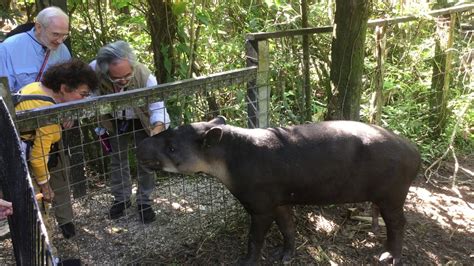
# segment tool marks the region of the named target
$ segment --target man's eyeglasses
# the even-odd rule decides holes
[[[50,35],[55,39],[62,39],[63,41],[67,39],[69,35],[70,34],[64,34],[53,32]]]
[[[63,40],[63,41],[67,39],[69,35],[68,33],[62,34],[64,33],[52,32],[46,27],[45,28],[46,33],[50,36],[50,38],[57,40],[59,39]]]
[[[117,78],[111,78],[109,75],[109,79],[112,83],[119,84],[124,82],[128,82],[127,83],[131,81],[134,76],[133,73],[126,76],[127,77]]]

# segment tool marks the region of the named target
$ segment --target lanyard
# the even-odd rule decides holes
[[[44,59],[41,67],[37,76],[35,80],[36,82],[40,81],[41,78],[47,63],[50,53],[50,49],[47,49],[45,54],[45,58]]]
[[[42,46],[42,48],[46,50],[44,59],[42,65],[36,78],[35,77],[35,82],[41,81],[40,80],[41,78],[46,66],[50,53],[50,49],[49,49],[45,46],[42,44],[37,40],[28,32],[27,31],[27,35],[34,41],[38,44]]]

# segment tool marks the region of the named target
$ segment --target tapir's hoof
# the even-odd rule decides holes
[[[380,231],[380,227],[378,223],[376,224],[372,224],[372,227],[371,227],[373,234],[378,235],[381,230]]]
[[[402,265],[400,257],[395,257],[389,252],[384,252],[379,258],[379,262],[384,263],[386,263],[396,265]]]
[[[293,258],[293,256],[291,255],[283,255],[283,256],[281,260],[281,261],[283,265],[288,265],[292,262]]]
[[[258,260],[256,260],[252,258],[246,257],[244,257],[240,259],[239,258],[238,265],[243,265],[247,266],[248,264],[248,266],[259,265]]]
[[[278,247],[274,254],[274,257],[276,261],[280,261],[285,265],[286,265],[290,264],[294,257],[294,252],[291,250],[286,250],[282,247]]]

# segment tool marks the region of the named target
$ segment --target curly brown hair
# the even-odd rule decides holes
[[[94,70],[86,63],[78,59],[70,59],[70,60],[60,63],[54,65],[48,68],[42,78],[41,83],[47,87],[55,92],[59,92],[62,84],[66,85],[66,86],[70,91],[74,91],[76,89],[81,85],[87,85],[92,92],[96,91],[98,86],[98,79],[96,74]]]

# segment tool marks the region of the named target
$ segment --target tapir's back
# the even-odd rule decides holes
[[[252,142],[258,147],[241,147],[241,151],[247,154],[244,160],[230,170],[238,175],[239,179],[249,179],[245,182],[253,183],[255,180],[273,195],[293,195],[282,200],[292,203],[327,203],[352,202],[373,200],[374,197],[380,197],[382,193],[405,193],[412,181],[416,176],[420,162],[420,157],[415,145],[383,128],[352,121],[329,121],[319,123],[302,125],[285,128],[271,128],[263,130],[250,130]],[[248,152],[243,151],[248,148]]]

